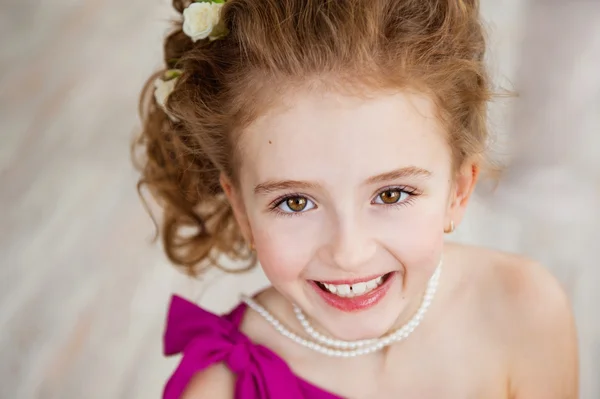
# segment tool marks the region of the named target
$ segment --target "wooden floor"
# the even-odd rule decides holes
[[[136,175],[129,161],[129,143],[137,125],[136,106],[138,91],[146,77],[160,64],[162,36],[173,14],[164,0],[54,0],[5,0],[0,5],[0,398],[89,399],[158,397],[165,378],[175,363],[162,357],[160,343],[166,305],[171,292],[179,292],[217,311],[232,306],[242,288],[249,292],[265,283],[259,271],[240,277],[211,275],[204,284],[187,280],[169,266],[159,248],[150,244],[154,227],[140,205],[135,190]],[[522,97],[495,105],[491,118],[498,134],[497,153],[509,162],[507,172],[493,196],[481,189],[467,218],[455,235],[455,239],[524,253],[544,262],[563,282],[573,301],[580,333],[582,365],[582,399],[600,399],[600,264],[600,73],[600,2],[589,0],[558,1],[490,0],[482,1],[491,32],[491,59],[497,79],[513,83]]]

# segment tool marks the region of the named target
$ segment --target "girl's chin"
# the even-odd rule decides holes
[[[336,339],[347,341],[365,340],[379,338],[389,333],[395,323],[396,318],[382,315],[376,319],[356,317],[356,320],[345,320],[338,323],[332,324],[330,320],[319,323],[327,330],[326,335]]]

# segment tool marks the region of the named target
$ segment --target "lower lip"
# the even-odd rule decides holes
[[[384,298],[396,277],[396,272],[393,272],[386,280],[384,283],[366,294],[355,297],[348,298],[346,297],[340,297],[334,294],[327,292],[322,289],[313,281],[309,282],[313,288],[324,300],[327,304],[339,310],[346,312],[356,312],[368,309],[376,305]]]

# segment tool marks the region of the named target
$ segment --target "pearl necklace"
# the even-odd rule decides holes
[[[322,335],[311,326],[301,309],[297,305],[293,305],[296,317],[302,326],[305,332],[318,342],[331,347],[345,349],[353,349],[377,345],[381,342],[387,342],[386,338],[391,337],[391,343],[399,341],[405,338],[419,325],[430,305],[437,288],[439,277],[441,270],[441,261],[428,283],[426,290],[420,306],[415,314],[409,322],[395,332],[381,338],[363,340],[351,341],[338,340]]]
[[[430,279],[420,306],[414,316],[402,327],[380,338],[354,341],[343,341],[327,337],[317,332],[309,323],[300,309],[294,304],[294,309],[296,316],[305,330],[315,341],[307,340],[289,330],[267,310],[252,299],[246,296],[242,296],[242,300],[274,327],[277,332],[297,343],[307,348],[331,357],[354,357],[364,355],[378,351],[394,343],[405,339],[415,330],[422,320],[433,299],[438,286],[441,269],[441,261],[436,270]]]

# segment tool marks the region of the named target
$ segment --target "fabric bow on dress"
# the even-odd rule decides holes
[[[168,315],[167,325],[164,337],[164,354],[169,356],[183,353],[183,357],[174,373],[165,386],[163,399],[179,399],[194,375],[212,365],[223,362],[236,375],[235,398],[239,399],[302,398],[309,397],[305,387],[301,386],[303,381],[293,374],[285,362],[273,352],[264,346],[255,344],[237,329],[246,307],[240,304],[232,313],[224,317],[213,314],[178,296],[173,296]],[[312,392],[323,398],[337,398],[320,390],[316,393],[316,387],[310,386]]]

